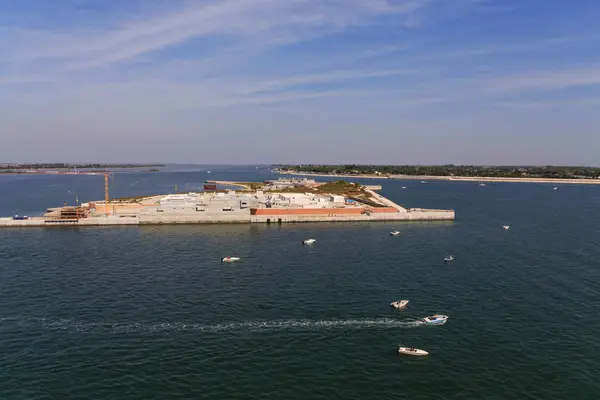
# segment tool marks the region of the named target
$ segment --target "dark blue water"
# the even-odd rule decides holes
[[[600,304],[598,284],[600,276],[600,186],[562,186],[554,192],[551,185],[446,183],[380,180],[363,182],[383,184],[383,195],[410,207],[455,208],[458,220],[448,223],[358,223],[271,225],[221,225],[30,229],[0,229],[0,399],[124,398],[129,399],[435,399],[600,399],[600,386],[595,378],[600,368],[600,324],[594,313]],[[0,215],[41,213],[46,207],[103,198],[102,176],[0,176]],[[117,173],[111,185],[111,196],[154,194],[175,190],[197,190],[206,179],[261,180],[273,177],[267,168],[243,167],[199,167],[170,167],[159,173]],[[414,319],[438,312],[451,316],[445,327],[415,327]],[[427,359],[405,358],[394,353],[397,343],[430,351]],[[404,313],[389,309],[390,300],[410,299],[409,308]],[[241,263],[221,265],[218,258],[227,254],[243,257]],[[316,237],[315,246],[301,246],[302,238]],[[444,255],[455,254],[453,263],[443,264]],[[393,228],[403,232],[398,238],[387,235]]]

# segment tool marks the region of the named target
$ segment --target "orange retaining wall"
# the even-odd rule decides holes
[[[374,213],[397,213],[398,209],[391,207],[382,207],[380,208],[313,208],[315,209],[307,208],[283,209],[273,208],[251,209],[251,215],[272,215],[276,216],[283,215],[328,215],[332,214],[341,215],[360,215],[362,212],[367,211]]]
[[[111,212],[115,210],[118,212],[136,211],[140,210],[146,206],[138,203],[108,203],[108,211]],[[94,207],[97,213],[106,213],[107,209],[106,204],[103,203],[101,204],[96,203]]]

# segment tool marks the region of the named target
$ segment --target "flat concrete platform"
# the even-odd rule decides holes
[[[379,187],[366,187],[358,196],[311,192],[312,188],[306,188],[306,192],[266,192],[260,191],[235,193],[235,191],[173,194],[138,198],[116,199],[107,203],[103,201],[91,202],[74,207],[51,208],[41,217],[33,217],[25,219],[0,218],[0,227],[47,227],[70,226],[145,225],[178,224],[227,224],[329,222],[418,221],[447,221],[456,219],[454,210],[441,210],[406,208],[399,205],[375,192]]]

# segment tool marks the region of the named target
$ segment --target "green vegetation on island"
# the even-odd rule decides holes
[[[155,172],[160,171],[155,167],[164,167],[164,164],[102,164],[98,163],[80,164],[54,163],[25,163],[21,164],[17,163],[0,163],[0,173],[20,173],[39,172],[44,173],[52,171],[59,171],[57,172],[70,171],[75,169],[82,170],[98,170],[113,169],[146,168],[153,167],[146,171]]]
[[[102,164],[98,163],[82,164],[52,163],[10,163],[0,163],[0,169],[9,169],[13,170],[30,169],[71,169],[75,168],[82,169],[94,169],[117,168],[136,168],[159,167],[164,167],[164,165],[158,164]]]
[[[600,168],[594,167],[570,166],[482,166],[460,165],[423,166],[399,165],[359,165],[355,164],[339,165],[327,165],[307,164],[305,165],[280,165],[275,167],[282,171],[287,171],[334,175],[384,175],[435,176],[480,177],[513,178],[537,178],[560,179],[593,179],[600,178]]]
[[[325,183],[317,187],[317,191],[321,193],[340,194],[340,195],[344,194],[349,195],[354,194],[358,195],[364,193],[364,190],[361,185],[349,182],[342,180]]]

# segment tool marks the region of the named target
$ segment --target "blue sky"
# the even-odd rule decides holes
[[[56,161],[228,163],[562,164],[600,165],[600,2],[587,0],[51,0],[0,0],[0,162]]]

